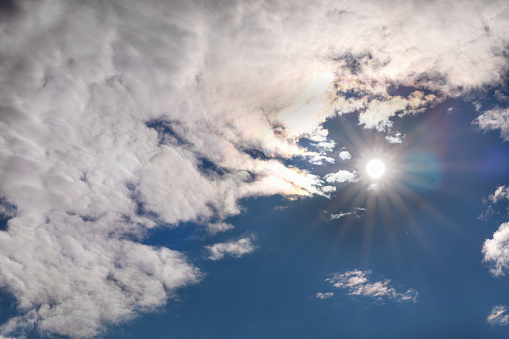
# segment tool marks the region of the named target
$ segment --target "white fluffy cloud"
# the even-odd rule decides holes
[[[509,201],[509,187],[506,187],[504,184],[503,186],[499,186],[494,193],[489,196],[489,199],[494,203],[496,203],[500,201],[501,200],[508,199]]]
[[[252,253],[257,247],[257,246],[253,244],[254,236],[250,237],[242,238],[236,241],[232,241],[223,243],[217,243],[211,246],[206,246],[206,248],[210,254],[208,258],[215,261],[223,259],[225,255],[229,255],[233,257],[238,258],[246,254]]]
[[[497,109],[489,110],[480,115],[474,122],[476,124],[483,130],[500,130],[501,136],[505,141],[509,141],[509,109],[495,108]]]
[[[483,261],[491,265],[491,272],[496,276],[501,276],[506,274],[509,267],[509,221],[500,225],[499,229],[494,233],[492,239],[487,239],[484,243],[482,251],[484,255]]]
[[[117,323],[163,306],[179,287],[198,282],[201,274],[182,253],[143,244],[146,228],[192,221],[207,225],[212,233],[230,228],[223,220],[241,211],[236,202],[244,197],[273,194],[307,196],[333,190],[316,176],[279,160],[300,156],[313,160],[326,155],[299,147],[299,138],[313,136],[329,116],[359,111],[359,122],[369,128],[387,129],[393,116],[418,113],[447,96],[499,81],[508,68],[504,47],[509,40],[507,4],[494,1],[480,1],[457,7],[454,2],[360,1],[333,2],[325,0],[289,4],[285,1],[227,1],[220,3],[192,1],[121,1],[93,2],[48,0],[20,2],[17,16],[0,22],[0,104],[0,196],[8,202],[8,229],[0,234],[0,285],[17,297],[20,315],[3,326],[3,336],[33,327],[42,332],[75,337],[95,337],[107,324]],[[437,93],[428,96],[417,90],[404,97],[388,94],[388,88],[394,85],[422,87]],[[497,121],[479,125],[503,129],[503,111],[496,111],[478,121]],[[329,182],[352,181],[353,174],[340,171],[325,178]],[[332,150],[334,145],[325,132],[316,141],[321,150]],[[358,96],[346,97],[348,91],[358,92]]]
[[[345,170],[339,170],[338,172],[334,173],[330,173],[325,176],[325,180],[329,183],[338,183],[349,182],[353,182],[357,181],[356,173]]]
[[[509,314],[507,314],[507,306],[503,305],[497,305],[492,308],[492,309],[490,313],[487,318],[487,322],[491,325],[499,325],[504,326],[509,324]]]
[[[497,231],[495,231],[491,239],[486,239],[483,245],[482,251],[484,255],[483,261],[489,264],[491,273],[496,276],[502,276],[506,275],[509,268],[509,222],[501,224]],[[509,199],[509,188],[505,186],[499,186],[494,193],[489,196],[490,201],[496,203],[502,200]],[[491,205],[489,210],[485,213],[486,215],[492,211]]]
[[[402,139],[404,136],[399,132],[398,131],[395,135],[391,136],[389,135],[384,138],[390,143],[393,144],[398,144],[402,143]]]
[[[339,158],[342,160],[347,160],[351,159],[351,154],[347,151],[341,151],[339,154]]]
[[[331,278],[327,278],[326,281],[331,283],[334,287],[347,290],[349,295],[356,295],[373,298],[379,301],[387,299],[391,299],[399,302],[404,301],[411,301],[415,302],[418,296],[418,292],[412,289],[409,289],[405,292],[399,292],[390,284],[391,280],[387,279],[383,281],[371,282],[368,278],[372,271],[367,271],[353,270],[341,274],[339,273],[334,273]]]
[[[328,299],[329,299],[333,297],[335,295],[331,292],[319,292],[316,294],[316,298],[319,299],[323,299],[321,300]]]

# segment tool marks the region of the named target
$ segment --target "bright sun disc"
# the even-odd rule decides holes
[[[368,162],[366,169],[369,176],[375,179],[379,178],[384,174],[385,170],[385,166],[383,162],[379,160],[375,159]]]

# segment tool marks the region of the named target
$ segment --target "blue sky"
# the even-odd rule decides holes
[[[507,158],[499,158],[486,167],[487,150],[496,154],[508,154],[508,146],[495,134],[481,134],[470,123],[476,111],[461,102],[454,102],[452,107],[465,107],[461,117],[439,111],[419,119],[418,124],[435,124],[435,130],[419,138],[410,154],[418,151],[441,155],[440,182],[432,187],[412,188],[420,202],[407,202],[412,225],[392,207],[390,212],[392,223],[385,225],[378,209],[374,214],[370,244],[366,245],[366,216],[328,221],[321,216],[321,209],[334,213],[351,210],[349,203],[341,203],[341,190],[336,198],[321,198],[293,201],[277,198],[259,198],[243,202],[246,211],[228,221],[237,226],[231,235],[215,239],[192,240],[192,229],[181,238],[180,248],[199,257],[204,245],[255,232],[259,249],[239,259],[230,258],[217,262],[201,261],[207,275],[200,284],[182,291],[179,302],[168,306],[164,313],[144,316],[138,321],[111,333],[107,338],[134,337],[233,337],[330,338],[340,336],[363,338],[376,336],[389,337],[505,337],[508,329],[487,324],[486,318],[494,305],[506,302],[507,281],[491,277],[480,250],[485,239],[490,237],[501,217],[494,215],[483,221],[478,218],[488,207],[481,199],[492,193],[492,188],[507,179]],[[417,299],[409,302],[387,298],[378,299],[367,296],[351,295],[349,290],[337,288],[325,280],[334,272],[342,273],[354,270],[371,271],[370,278],[373,282],[389,279],[398,293],[404,293],[410,288],[418,292]],[[327,123],[330,129],[356,128],[352,119],[336,119]],[[332,292],[333,296],[326,299],[316,298],[318,292]],[[447,129],[452,124],[461,126],[460,133]],[[476,183],[478,175],[489,175],[489,179]],[[428,205],[438,216],[426,211],[420,204]],[[352,224],[349,232],[342,233],[347,224]],[[172,232],[167,232],[168,241],[172,242]],[[166,239],[164,235],[158,234],[158,240]],[[285,208],[275,210],[275,205]],[[471,182],[467,189],[464,182]],[[409,129],[416,125],[407,124]]]
[[[0,193],[0,338],[430,338],[507,338],[509,331],[509,159],[508,4],[495,1],[468,2],[330,1],[295,2],[275,1],[151,2],[10,1],[0,5]],[[386,169],[375,179],[366,168],[376,158]]]

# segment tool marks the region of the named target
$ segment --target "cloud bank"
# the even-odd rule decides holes
[[[284,162],[297,157],[323,164],[335,145],[321,125],[328,117],[358,112],[360,124],[367,128],[390,130],[393,117],[420,113],[448,97],[501,82],[508,69],[507,56],[509,12],[505,3],[493,1],[452,2],[388,1],[315,1],[289,4],[285,1],[210,1],[43,1],[16,1],[16,12],[2,13],[0,59],[0,212],[7,222],[0,234],[0,285],[17,298],[19,315],[2,326],[2,335],[19,335],[34,328],[42,333],[87,338],[100,334],[108,324],[116,324],[164,306],[180,287],[199,282],[202,273],[180,252],[144,244],[147,228],[175,226],[193,220],[213,232],[231,229],[223,220],[240,212],[239,198],[277,194],[294,197],[328,193],[334,190],[315,175]],[[479,118],[481,128],[499,128],[505,138],[505,111],[499,109]],[[318,153],[299,144],[301,137],[316,141]],[[402,85],[413,89],[406,95],[392,93],[391,89]],[[333,183],[345,178],[338,173],[326,178]],[[398,296],[382,281],[379,288]]]

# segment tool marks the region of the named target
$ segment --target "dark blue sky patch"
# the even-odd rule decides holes
[[[188,143],[184,138],[175,131],[174,124],[177,124],[179,122],[174,122],[161,119],[155,119],[146,122],[145,125],[149,128],[156,130],[158,134],[159,145],[184,145]]]
[[[171,225],[161,224],[147,231],[147,237],[144,242],[152,246],[157,246],[166,247],[175,250],[182,251],[188,255],[196,257],[201,255],[203,243],[207,235],[205,231],[205,226],[192,222],[178,224],[178,227]]]
[[[210,177],[221,176],[222,176],[231,172],[227,169],[223,167],[218,166],[213,162],[204,157],[200,157],[202,158],[198,158],[198,164],[197,166],[199,171]]]
[[[252,157],[253,159],[266,160],[272,159],[274,158],[270,156],[265,153],[264,151],[254,147],[241,147],[241,150],[245,153]]]
[[[6,198],[0,196],[0,230],[2,231],[6,231],[8,227],[8,221],[14,217],[16,216],[17,211],[17,207],[6,199]]]

